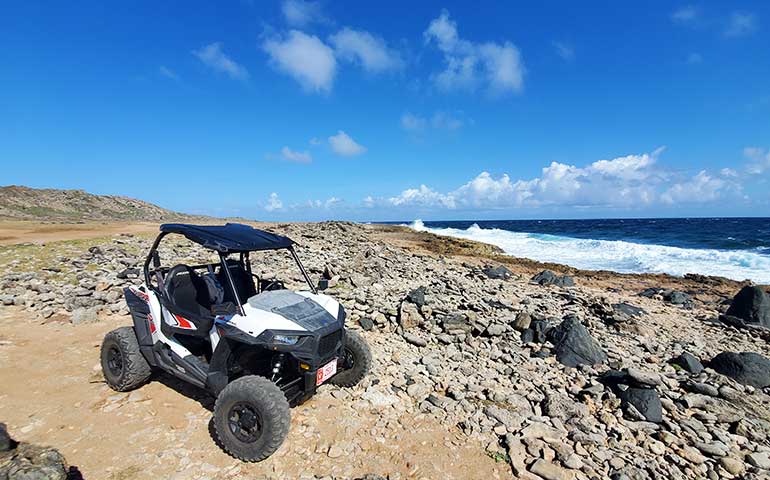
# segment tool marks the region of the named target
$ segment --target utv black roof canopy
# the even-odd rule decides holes
[[[162,224],[159,229],[163,233],[173,233],[180,234],[192,241],[208,248],[224,254],[241,252],[271,250],[289,248],[295,243],[287,237],[260,230],[247,225],[232,223],[228,223],[224,225],[201,225],[179,224]]]

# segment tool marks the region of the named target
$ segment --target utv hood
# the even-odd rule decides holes
[[[309,331],[315,331],[336,323],[339,320],[323,307],[313,300],[289,290],[275,290],[262,293],[249,298],[248,303],[252,308],[265,311],[279,315]]]

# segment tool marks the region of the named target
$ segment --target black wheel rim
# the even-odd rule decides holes
[[[245,402],[238,402],[230,408],[228,415],[228,426],[232,434],[240,441],[246,443],[252,443],[256,441],[261,437],[263,422],[259,411],[250,404]]]
[[[107,365],[110,372],[114,377],[118,377],[122,374],[123,368],[123,359],[122,354],[117,346],[111,346],[107,353]]]
[[[342,368],[348,370],[353,368],[355,364],[354,356],[353,352],[349,348],[345,348],[343,353],[342,360]]]

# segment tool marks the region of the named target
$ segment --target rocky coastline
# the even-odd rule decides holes
[[[350,327],[363,330],[377,360],[371,378],[336,399],[356,406],[356,415],[375,415],[385,426],[406,412],[447,426],[507,467],[504,474],[527,479],[769,478],[770,472],[770,366],[769,353],[770,301],[763,287],[695,275],[684,278],[588,272],[505,257],[494,247],[414,232],[402,227],[327,222],[312,224],[270,224],[265,227],[297,240],[303,262],[322,287],[346,306]],[[128,313],[121,291],[123,287],[141,282],[141,264],[152,237],[144,235],[118,235],[107,238],[37,245],[6,246],[0,252],[0,304],[37,325],[71,324],[76,328]],[[309,478],[334,476],[334,465],[348,456],[366,452],[367,434],[315,453]],[[253,269],[259,276],[285,279],[289,286],[302,287],[302,278],[285,253],[274,252],[253,256]],[[209,253],[180,242],[160,251],[162,258],[210,259]],[[408,478],[395,471],[372,471],[387,478]],[[207,473],[208,478],[235,478],[222,473]]]

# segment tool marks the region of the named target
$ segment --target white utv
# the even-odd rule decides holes
[[[101,364],[106,382],[113,390],[126,391],[136,388],[148,380],[154,370],[161,370],[203,389],[216,397],[213,415],[214,430],[219,444],[228,454],[245,461],[261,461],[278,449],[288,434],[290,423],[289,408],[310,398],[319,386],[327,381],[338,386],[353,386],[363,379],[371,367],[371,354],[365,340],[356,332],[345,329],[345,310],[335,299],[318,293],[297,255],[291,239],[244,225],[228,223],[222,226],[201,226],[182,224],[164,224],[145,261],[143,285],[124,289],[134,326],[117,328],[105,336],[101,349]],[[280,280],[261,279],[251,272],[250,252],[284,249],[293,258],[309,287],[308,291],[288,291]],[[158,250],[161,240],[169,234],[178,234],[216,253],[220,260],[211,264],[162,266]]]

